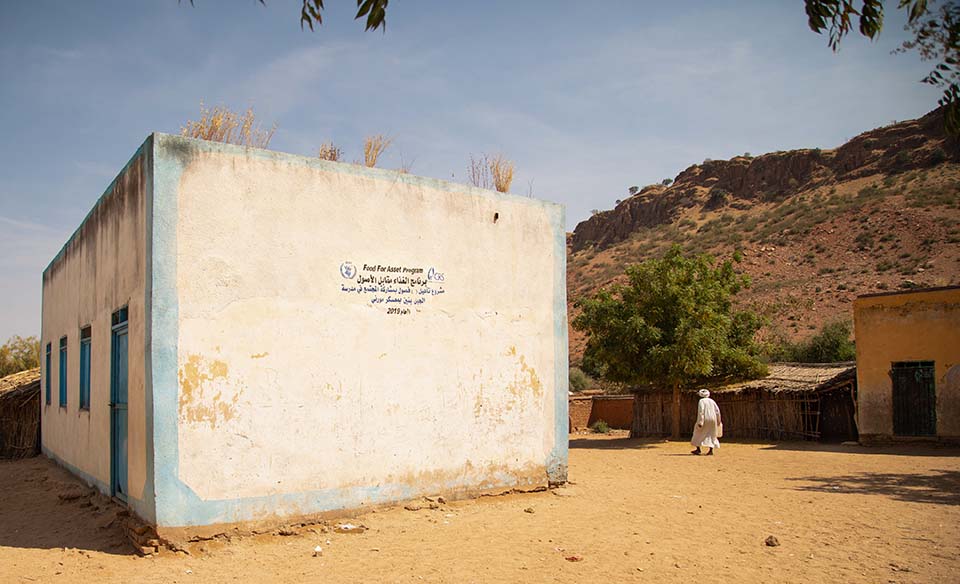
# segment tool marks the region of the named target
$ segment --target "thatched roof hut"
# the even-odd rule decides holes
[[[36,455],[39,450],[40,426],[40,369],[36,368],[0,378],[0,458],[22,458]]]
[[[853,440],[857,439],[856,418],[856,362],[827,364],[778,363],[770,365],[768,376],[757,380],[709,388],[722,413],[725,437],[752,439],[800,439]],[[671,393],[667,390],[639,391],[634,401],[634,419],[631,436],[667,435],[671,426]],[[695,422],[697,397],[696,390],[692,389],[681,394],[681,428],[691,429]]]

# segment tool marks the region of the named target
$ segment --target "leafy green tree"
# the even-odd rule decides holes
[[[15,335],[0,347],[0,378],[5,376],[22,371],[39,367],[40,359],[40,341],[34,336],[25,338]]]
[[[357,0],[358,11],[354,19],[366,18],[365,30],[375,30],[382,27],[385,31],[385,21],[386,11],[389,0]],[[302,0],[302,5],[300,22],[301,26],[308,25],[310,29],[314,31],[314,25],[322,25],[323,0]],[[262,4],[265,0],[260,0]]]
[[[908,21],[906,27],[915,37],[903,43],[896,52],[917,50],[922,60],[936,62],[934,69],[921,81],[944,89],[938,104],[945,107],[945,124],[947,132],[953,135],[960,134],[960,3],[954,0],[899,0],[897,8],[906,10]],[[819,34],[828,32],[828,44],[834,51],[838,50],[842,39],[852,30],[855,23],[860,34],[872,40],[878,36],[883,28],[884,16],[883,0],[804,0],[809,28]]]
[[[663,257],[626,267],[627,284],[617,284],[575,304],[582,312],[574,319],[573,327],[589,335],[584,359],[595,371],[600,363],[604,377],[611,381],[635,384],[665,384],[673,388],[673,438],[680,437],[680,389],[707,382],[756,378],[766,374],[766,367],[758,357],[760,349],[753,337],[763,322],[757,315],[746,311],[734,311],[731,298],[749,283],[748,277],[736,273],[731,260],[719,264],[708,254],[687,257],[676,244]]]
[[[386,25],[385,18],[389,0],[357,0],[358,11],[355,17],[356,20],[366,17],[365,31],[374,30],[380,28],[385,29]],[[300,21],[301,27],[307,26],[313,31],[315,26],[322,26],[322,12],[324,8],[324,0],[302,0]],[[258,0],[261,4],[266,5],[266,0]],[[189,0],[191,5],[195,5],[195,0]]]

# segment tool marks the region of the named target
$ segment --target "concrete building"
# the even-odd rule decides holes
[[[949,287],[859,296],[854,303],[854,314],[857,358],[858,422],[861,443],[915,440],[932,440],[960,442],[960,286]]]
[[[567,457],[567,343],[564,216],[562,206],[402,173],[159,134],[150,135],[43,274],[42,345],[42,450],[105,493],[116,495],[158,530],[273,520],[393,502],[441,492],[450,498],[565,481]]]

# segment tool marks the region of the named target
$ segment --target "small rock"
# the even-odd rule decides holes
[[[322,547],[318,545],[317,547],[316,545],[313,551],[313,557],[317,557],[322,556]]]
[[[404,506],[404,509],[411,511],[419,511],[425,509],[438,509],[439,505],[434,502],[430,502],[426,504],[416,503],[411,503]]]
[[[566,556],[565,559],[570,562],[578,562],[583,561],[583,557],[579,555],[573,555],[569,556]]]
[[[57,495],[60,501],[64,502],[78,499],[87,494],[87,490],[76,484],[64,484],[61,488]]]
[[[781,546],[779,541],[775,536],[771,535],[766,538],[764,542],[766,546],[771,547]]]
[[[361,533],[367,530],[366,526],[361,525],[357,525],[350,523],[343,523],[339,524],[335,527],[335,531],[339,533]]]
[[[525,513],[529,513],[531,514],[535,512],[535,510],[531,507],[527,507],[529,508],[525,508],[524,511]]]
[[[437,499],[437,503],[443,505],[447,503],[446,499],[442,496],[438,496]]]
[[[278,535],[283,536],[292,536],[297,534],[298,533],[294,530],[290,528],[282,528],[277,531]]]

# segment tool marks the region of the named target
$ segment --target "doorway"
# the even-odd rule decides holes
[[[111,367],[111,398],[110,402],[111,424],[111,494],[126,502],[127,496],[128,453],[128,414],[127,410],[128,394],[128,343],[127,308],[123,307],[112,315]]]
[[[936,406],[935,369],[933,361],[893,362],[891,372],[893,393],[893,426],[895,435],[904,436],[936,436]]]

